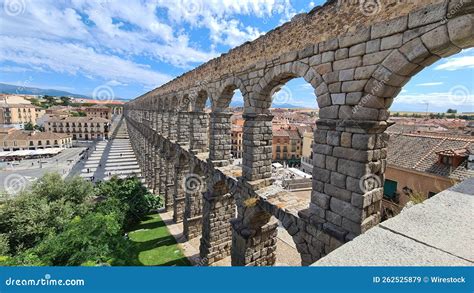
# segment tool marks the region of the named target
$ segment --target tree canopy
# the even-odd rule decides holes
[[[63,180],[60,174],[48,174],[33,184],[31,188],[17,196],[6,199],[0,207],[0,265],[58,265],[62,266],[77,265],[90,265],[105,263],[116,265],[120,265],[119,261],[128,249],[128,243],[124,237],[127,227],[136,223],[152,210],[161,206],[161,199],[149,193],[137,178],[119,179],[114,177],[109,181],[95,185],[78,177]]]

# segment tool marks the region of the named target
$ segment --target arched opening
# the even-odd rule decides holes
[[[278,221],[276,245],[275,254],[276,258],[274,266],[301,266],[302,262],[301,256],[299,252],[296,244],[293,238],[281,223],[281,221]]]
[[[311,175],[312,169],[308,166],[312,157],[311,152],[312,138],[315,125],[318,115],[316,99],[313,86],[305,81],[303,78],[294,78],[288,81],[284,78],[281,82],[274,87],[271,92],[272,102],[270,111],[273,116],[272,125],[273,134],[272,149],[272,162],[290,168],[295,168]],[[297,176],[296,173],[291,175]],[[306,165],[303,165],[305,161]]]
[[[210,95],[208,91],[204,89],[198,89],[196,93],[192,102],[191,110],[190,115],[190,150],[195,153],[206,153],[209,149],[209,115],[208,104],[212,103]]]
[[[211,126],[218,141],[211,141],[213,148],[210,155],[217,161],[227,161],[236,167],[235,172],[235,177],[240,177],[242,170],[243,146],[244,106],[249,104],[245,100],[246,98],[244,88],[241,81],[237,78],[232,78],[225,81],[219,90],[217,99],[211,114]]]
[[[474,153],[474,86],[473,82],[474,70],[469,62],[474,56],[474,49],[466,49],[447,58],[441,59],[425,68],[411,78],[409,82],[403,85],[401,92],[394,99],[390,108],[391,114],[388,120],[391,125],[385,132],[388,136],[387,153],[387,167],[384,174],[384,193],[382,201],[382,221],[397,215],[407,204],[417,204],[458,183],[474,175],[474,166],[471,158]]]

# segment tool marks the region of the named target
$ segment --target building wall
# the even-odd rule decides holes
[[[311,132],[305,132],[303,136],[302,151],[302,156],[307,158],[311,157],[312,151],[312,147],[314,134]]]
[[[401,168],[394,167],[393,165],[388,165],[385,174],[385,178],[397,182],[397,191],[400,195],[399,200],[399,204],[403,206],[410,200],[408,196],[404,193],[403,189],[405,186],[409,188],[415,192],[420,193],[428,198],[429,192],[437,193],[448,188],[452,186],[457,182],[448,178],[441,177],[432,175],[427,173],[423,173]]]
[[[71,137],[59,139],[52,138],[50,139],[36,139],[33,137],[26,139],[12,139],[4,140],[2,145],[3,151],[27,150],[37,149],[44,148],[52,148],[56,147],[67,148],[72,146],[72,139]]]
[[[109,133],[107,123],[101,122],[84,122],[52,121],[48,121],[45,128],[47,132],[48,131],[59,133],[66,133],[72,135],[73,140],[85,140],[108,139],[108,133]]]
[[[291,158],[290,151],[291,146],[290,145],[290,140],[288,136],[274,136],[273,139],[273,152],[272,157],[273,161],[282,160],[287,160],[287,159]]]
[[[242,158],[243,150],[243,134],[241,129],[237,130],[233,129],[232,132],[232,153],[235,159],[236,158]]]
[[[103,118],[106,119],[110,120],[111,118],[112,109],[110,108],[104,107],[106,108],[97,108],[91,107],[93,108],[86,108],[85,110],[87,117]]]
[[[36,108],[32,107],[25,106],[27,107],[4,107],[0,108],[0,124],[20,124],[29,123],[36,124],[37,119],[41,117],[44,113],[44,111]]]

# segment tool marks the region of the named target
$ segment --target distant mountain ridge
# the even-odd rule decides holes
[[[292,104],[284,103],[282,104],[272,105],[272,108],[278,108],[295,109],[306,108],[308,107],[301,106],[297,106]],[[244,107],[244,102],[240,101],[233,101],[230,103],[230,107],[234,108],[239,107]]]
[[[0,93],[7,94],[33,95],[37,95],[60,96],[65,96],[77,98],[89,99],[93,99],[92,97],[80,94],[76,94],[65,91],[58,90],[54,89],[44,89],[32,87],[20,86],[2,83],[0,83]],[[119,98],[115,98],[115,100],[126,101],[126,99]]]

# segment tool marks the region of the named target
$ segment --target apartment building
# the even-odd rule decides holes
[[[43,115],[44,115],[45,111],[38,107],[34,106],[30,104],[18,104],[0,103],[0,124],[5,124],[9,125],[29,123],[36,124],[37,120]]]
[[[72,139],[71,135],[60,133],[29,131],[15,129],[13,130],[9,130],[4,133],[0,133],[2,141],[2,147],[3,151],[31,150],[43,149],[50,148],[67,148],[72,146]]]
[[[72,135],[72,140],[100,140],[109,138],[109,134],[110,124],[108,119],[97,117],[50,117],[52,118],[45,122],[45,130],[57,133],[64,133]]]
[[[109,120],[111,120],[112,116],[112,110],[110,107],[95,105],[97,106],[85,107],[84,109],[84,113],[85,111],[87,117],[102,118]]]

